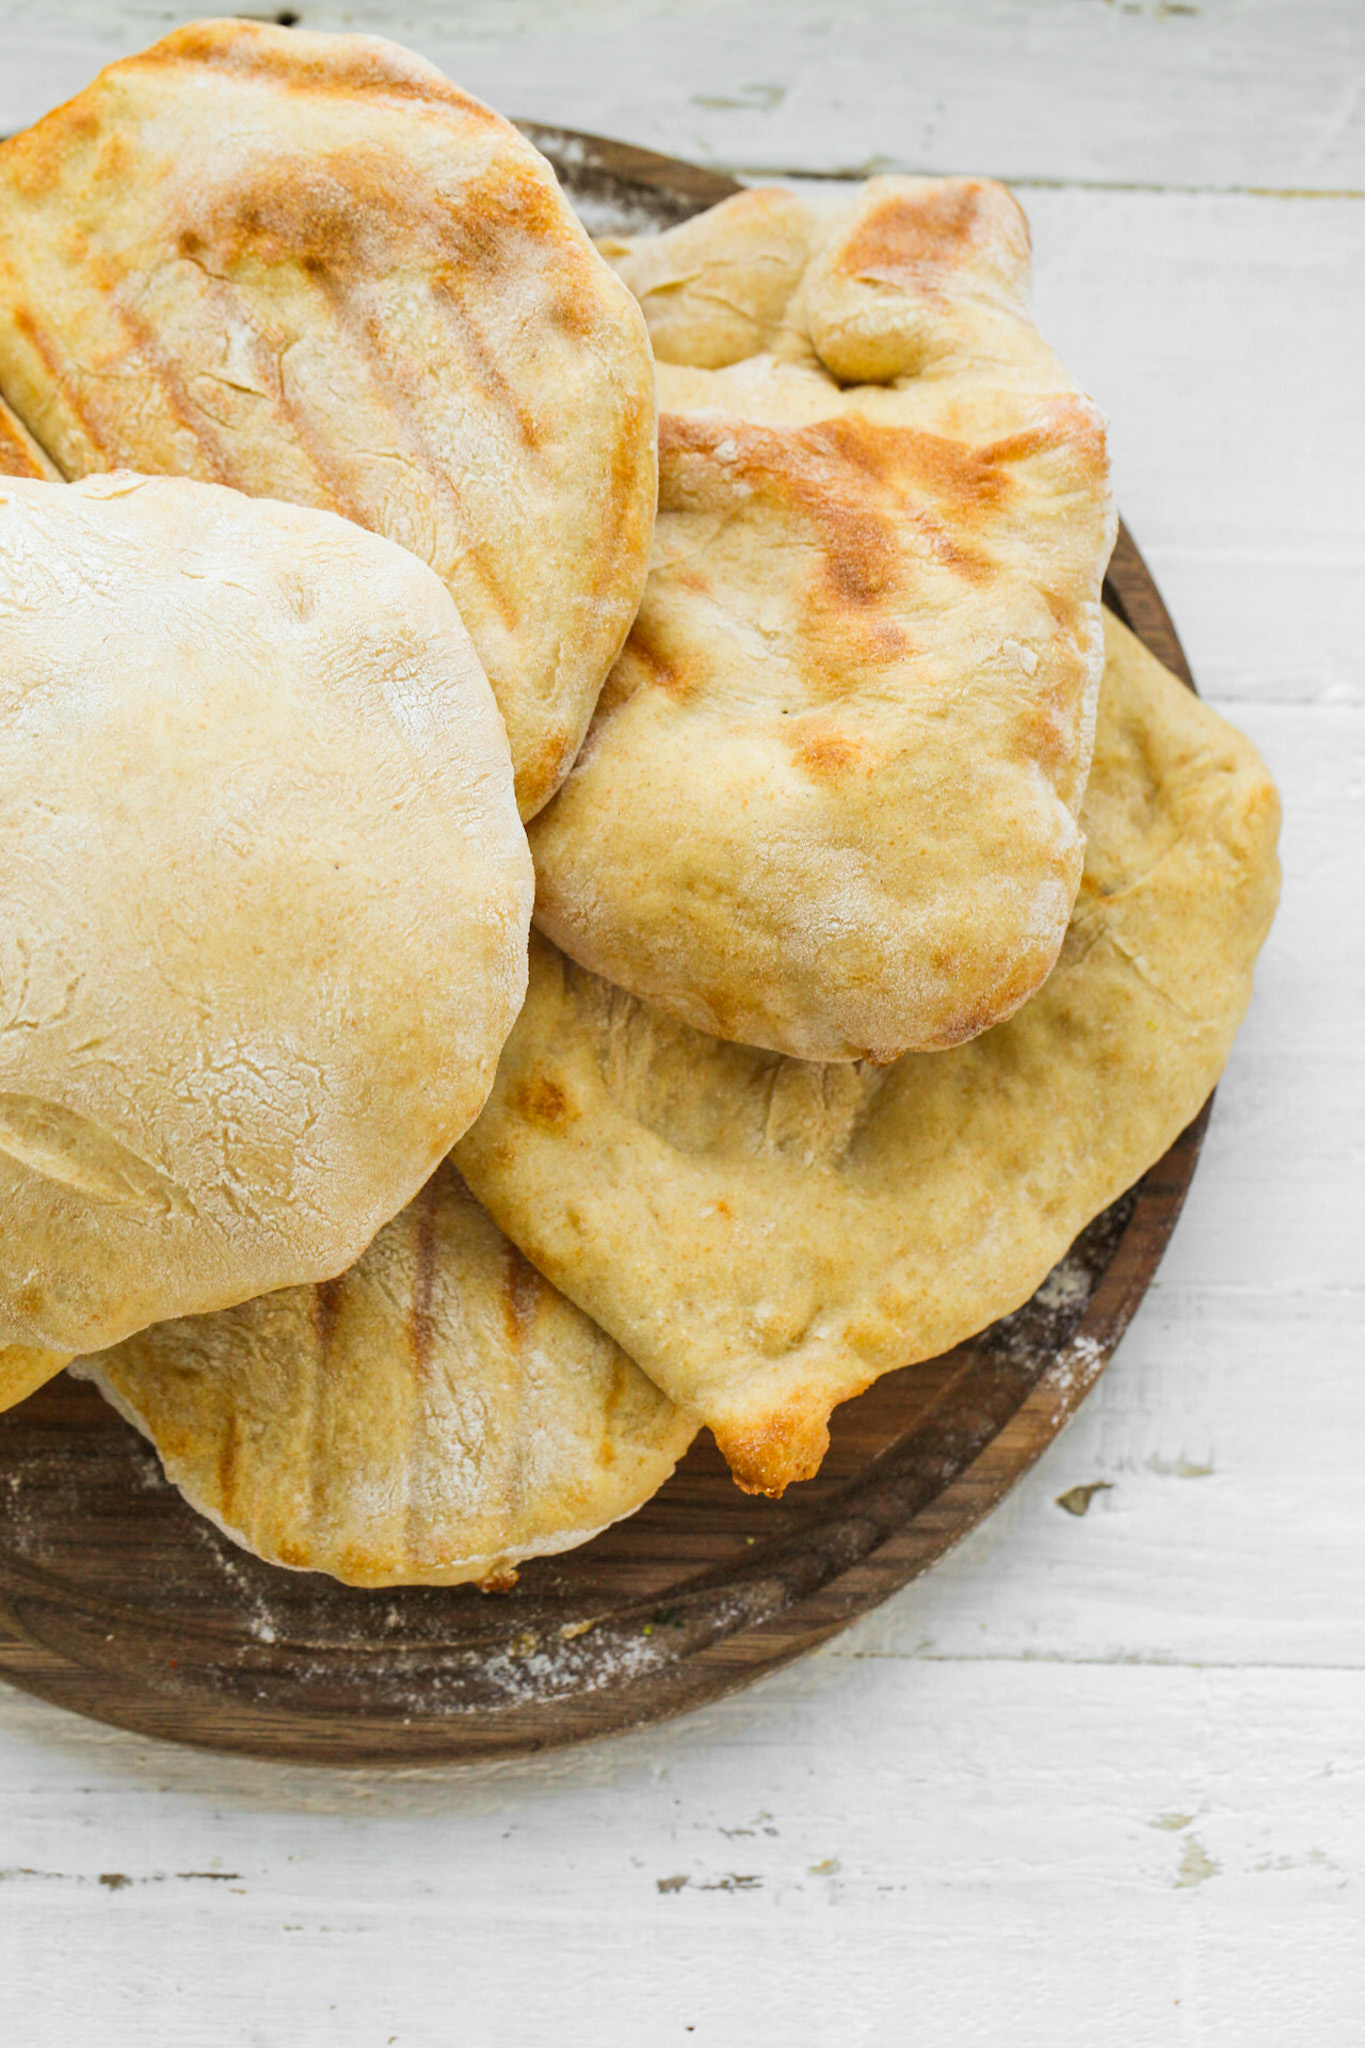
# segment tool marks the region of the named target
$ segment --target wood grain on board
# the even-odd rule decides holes
[[[818,1478],[774,1504],[740,1495],[707,1437],[644,1509],[576,1552],[525,1566],[515,1591],[490,1598],[473,1588],[355,1591],[317,1574],[284,1572],[236,1549],[160,1480],[154,1457],[88,1388],[64,1378],[0,1419],[0,1673],[27,1689],[113,1723],[169,1738],[269,1756],[352,1764],[463,1760],[551,1748],[695,1708],[808,1650],[887,1597],[958,1542],[1033,1463],[1094,1383],[1152,1279],[1185,1197],[1207,1121],[1207,1108],[1137,1188],[1092,1224],[1032,1302],[945,1357],[889,1376],[835,1414],[830,1452]],[[733,181],[592,137],[532,129],[585,210],[624,222],[674,221],[725,195]],[[1191,679],[1166,609],[1127,530],[1121,530],[1105,587],[1109,602],[1172,670]]]

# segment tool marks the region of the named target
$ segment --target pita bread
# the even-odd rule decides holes
[[[498,709],[446,589],[413,555],[336,517],[184,480],[107,476],[74,485],[0,481],[0,1343],[83,1353],[153,1322],[336,1274],[419,1188],[480,1107],[523,992],[532,878]]]
[[[59,481],[59,473],[4,403],[0,399],[0,477],[9,476]]]
[[[942,1352],[1027,1300],[1084,1226],[1157,1160],[1206,1099],[1225,1063],[1277,897],[1277,797],[1254,748],[1111,621],[1094,769],[1085,802],[1086,872],[1061,959],[1043,989],[1011,1020],[953,1052],[908,1055],[892,1067],[806,1064],[708,1039],[533,942],[530,996],[505,1050],[490,1103],[455,1154],[471,1186],[535,1265],[607,1328],[675,1402],[708,1422],[742,1486],[774,1493],[819,1467],[830,1409],[887,1371]]]
[[[1000,185],[879,177],[829,219],[786,192],[746,192],[664,235],[603,245],[643,304],[659,360],[660,498],[652,567],[640,612],[568,782],[533,830],[538,926],[576,961],[709,1033],[810,1059],[892,1059],[904,1049],[953,1046],[1012,1012],[1040,985],[1057,957],[1082,870],[1077,814],[1088,771],[1103,652],[1098,595],[1115,532],[1102,419],[1040,339],[1027,314],[1028,235],[1020,209]]]
[[[447,1164],[346,1275],[321,1287],[286,1290],[212,1316],[161,1325],[78,1367],[157,1448],[169,1476],[191,1503],[247,1548],[273,1563],[324,1571],[355,1586],[504,1579],[518,1560],[573,1547],[640,1506],[666,1479],[695,1431],[609,1338],[543,1280],[500,1233]]]
[[[575,221],[546,162],[511,126],[414,55],[375,37],[315,35],[233,20],[191,24],[103,72],[85,92],[0,148],[0,390],[67,477],[118,468],[186,475],[340,513],[412,549],[446,581],[482,659],[507,725],[524,816],[543,805],[568,767],[640,599],[656,498],[650,352],[639,310]]]
[[[15,1345],[0,1345],[0,1412],[16,1405],[57,1375],[70,1361],[72,1354]]]

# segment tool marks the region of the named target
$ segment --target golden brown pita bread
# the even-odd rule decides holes
[[[413,555],[334,516],[189,481],[110,475],[71,485],[0,479],[0,1343],[77,1353],[113,1342],[150,1322],[336,1274],[421,1185],[480,1108],[524,988],[532,877],[498,708],[446,589]]]
[[[518,1560],[572,1547],[638,1507],[665,1481],[695,1430],[612,1342],[526,1264],[446,1164],[350,1271],[323,1287],[285,1290],[213,1316],[160,1325],[78,1366],[156,1446],[172,1482],[235,1540],[273,1563],[324,1571],[356,1586],[504,1579]]]
[[[16,1405],[57,1375],[70,1361],[72,1354],[15,1345],[0,1345],[0,1412]]]
[[[4,403],[0,399],[0,477],[8,476],[59,481],[59,473]]]
[[[952,1046],[1012,1012],[1045,978],[1061,945],[1083,864],[1077,816],[1088,770],[1101,665],[1100,584],[1115,532],[1101,417],[1039,337],[1027,314],[1028,235],[1020,209],[1000,185],[881,177],[827,219],[787,192],[748,192],[665,234],[605,246],[646,310],[659,361],[660,509],[644,603],[568,782],[533,830],[538,926],[578,962],[709,1033],[812,1059],[893,1058],[904,1049]]]
[[[1085,801],[1086,870],[1061,959],[1042,990],[1011,1020],[952,1052],[907,1055],[893,1066],[807,1064],[707,1038],[577,967],[534,938],[529,1000],[507,1044],[488,1106],[455,1154],[471,1186],[535,1265],[618,1339],[669,1397],[710,1424],[741,1485],[773,1493],[818,1468],[830,1410],[888,1370],[940,1353],[1028,1299],[1086,1223],[1157,1160],[1204,1101],[1225,1063],[1278,894],[1276,793],[1252,745],[1173,678],[1112,619],[1093,773]]]
[[[374,37],[315,35],[233,20],[194,24],[104,71],[85,92],[0,148],[0,391],[68,477],[120,467],[191,476],[338,512],[411,548],[447,582],[479,652],[507,724],[524,816],[542,805],[567,769],[640,599],[655,507],[654,420],[649,347],[638,309],[574,220],[548,165],[511,126],[414,55]]]

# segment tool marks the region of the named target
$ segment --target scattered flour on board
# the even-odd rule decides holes
[[[1064,1312],[1079,1310],[1088,1303],[1094,1286],[1094,1277],[1080,1260],[1069,1253],[1048,1275],[1032,1298],[1035,1304],[1045,1309]]]

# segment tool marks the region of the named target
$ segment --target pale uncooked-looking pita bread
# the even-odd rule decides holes
[[[816,1470],[826,1446],[828,1412],[884,1372],[942,1352],[1028,1299],[1085,1224],[1160,1157],[1215,1085],[1250,995],[1253,964],[1277,902],[1277,795],[1252,745],[1180,685],[1112,619],[1093,772],[1084,807],[1086,872],[1061,959],[1043,988],[1014,1018],[955,1051],[908,1055],[892,1067],[808,1064],[709,1039],[575,966],[534,938],[529,999],[505,1050],[489,1105],[455,1154],[471,1186],[532,1262],[619,1340],[671,1399],[710,1424],[741,1485],[773,1493]]]
[[[447,1163],[347,1274],[321,1287],[286,1290],[211,1316],[160,1325],[77,1367],[155,1444],[169,1476],[191,1503],[247,1548],[273,1563],[324,1571],[358,1586],[502,1579],[519,1560],[573,1547],[640,1506],[665,1480],[696,1431],[609,1338],[543,1280],[500,1233]]]
[[[85,92],[0,148],[0,391],[67,477],[120,467],[191,476],[341,513],[411,548],[449,584],[507,722],[523,815],[542,805],[567,769],[640,599],[655,505],[654,417],[649,346],[638,308],[575,221],[547,164],[513,127],[412,54],[376,37],[317,35],[231,20],[191,25],[103,72]]]
[[[114,474],[71,485],[0,479],[0,1343],[75,1353],[108,1344],[151,1322],[338,1273],[415,1193],[480,1107],[523,990],[532,879],[500,714],[447,590],[413,555],[334,516],[192,482]]]
[[[538,926],[581,964],[710,1033],[811,1059],[893,1058],[904,1049],[952,1046],[1009,1014],[1043,981],[1060,947],[1083,866],[1077,815],[1088,771],[1103,650],[1098,597],[1115,530],[1101,417],[1038,336],[1027,313],[1028,233],[1018,206],[998,184],[879,177],[828,218],[787,192],[748,192],[663,235],[603,245],[643,304],[659,359],[660,503],[652,566],[641,609],[568,782],[533,830]]]

